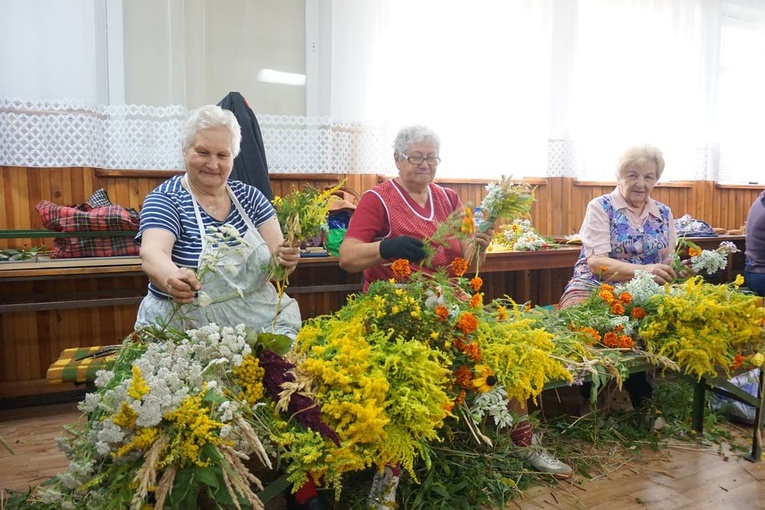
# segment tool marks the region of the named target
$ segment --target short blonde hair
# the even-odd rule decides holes
[[[657,171],[657,181],[661,176],[665,167],[665,163],[662,151],[657,147],[646,144],[641,145],[636,145],[629,148],[623,153],[618,162],[616,176],[618,181],[622,178],[625,171],[630,168],[636,167],[641,167],[649,163],[655,163]]]

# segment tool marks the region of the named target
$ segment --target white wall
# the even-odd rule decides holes
[[[61,1],[39,0],[0,0],[0,97],[11,97],[37,100],[46,99],[75,99],[91,102],[97,102],[96,37],[95,5],[93,0],[71,0]]]
[[[257,113],[304,115],[306,110],[305,86],[265,83],[258,80],[258,72],[263,68],[299,74],[306,74],[305,40],[306,0],[0,0],[0,97],[30,99],[72,99],[103,104],[142,104],[160,106],[179,104],[189,108],[217,102],[232,90],[241,92]]]

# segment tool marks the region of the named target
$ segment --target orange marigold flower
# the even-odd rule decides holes
[[[601,274],[605,273],[608,269],[609,268],[605,265],[600,265],[599,268]]]
[[[645,310],[641,307],[636,307],[632,309],[631,313],[631,317],[638,320],[644,318],[647,314]]]
[[[627,335],[620,335],[618,338],[618,347],[623,348],[631,348],[635,345],[631,337]]]
[[[732,365],[733,370],[740,368],[742,366],[746,359],[747,358],[740,353],[736,353]]]
[[[392,263],[391,268],[395,276],[401,278],[405,278],[411,276],[411,270],[409,261],[406,259],[397,259]]]
[[[588,339],[587,343],[590,345],[600,341],[601,337],[595,329],[591,327],[582,327],[578,330],[585,335]]]
[[[464,351],[467,356],[472,360],[476,362],[480,362],[482,358],[482,353],[477,343],[471,342],[470,344],[466,345]]]
[[[618,339],[617,334],[611,331],[606,333],[603,337],[603,343],[606,347],[613,348],[618,347]]]
[[[701,250],[697,249],[693,247],[689,247],[688,251],[688,255],[692,257],[693,257],[697,256],[701,254]]]
[[[471,370],[466,365],[461,365],[454,374],[455,376],[455,384],[459,386],[464,387],[472,388],[472,384],[473,374]]]
[[[456,325],[457,329],[467,334],[474,332],[477,328],[477,320],[475,316],[469,312],[464,312],[460,317]]]
[[[616,299],[613,294],[610,290],[603,289],[599,291],[599,295],[605,302],[609,304],[613,303]]]
[[[442,321],[446,321],[448,319],[449,313],[448,309],[444,306],[442,305],[438,305],[435,310],[435,313],[438,318]]]
[[[467,260],[461,257],[457,257],[452,261],[451,266],[452,270],[455,276],[460,277],[464,274],[468,267],[468,263]]]
[[[478,292],[482,286],[483,282],[482,278],[478,277],[480,276],[475,276],[469,282],[471,287],[473,288],[474,292]]]
[[[619,333],[623,331],[624,330],[624,326],[620,324],[614,327],[614,332]]]
[[[483,303],[482,298],[482,294],[478,293],[475,293],[471,298],[469,302],[469,306],[472,308],[481,308]]]
[[[507,320],[508,316],[507,310],[505,306],[499,306],[497,309],[497,320],[500,321]]]
[[[625,309],[621,302],[617,301],[611,303],[610,311],[615,315],[623,315],[625,311]]]
[[[616,289],[615,288],[614,286],[610,284],[604,283],[605,284],[601,284],[601,289],[604,290],[611,292],[612,292]]]
[[[631,303],[632,298],[631,294],[628,292],[624,291],[619,295],[619,299],[622,303],[627,304]]]

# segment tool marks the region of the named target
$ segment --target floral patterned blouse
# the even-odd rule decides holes
[[[673,217],[669,207],[659,202],[651,200],[652,204],[647,205],[649,213],[639,226],[630,221],[625,202],[615,189],[613,193],[601,196],[591,201],[587,208],[602,208],[608,220],[608,228],[610,235],[610,250],[608,257],[630,263],[643,265],[661,263],[670,265],[674,251],[676,240]],[[602,282],[597,276],[591,272],[587,262],[587,257],[595,254],[587,238],[583,237],[583,246],[579,259],[575,265],[573,277],[566,286],[564,297],[569,291],[580,290],[590,291]],[[592,216],[588,214],[585,218],[581,231],[589,230],[587,223]]]

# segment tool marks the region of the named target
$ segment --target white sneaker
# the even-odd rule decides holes
[[[532,438],[532,444],[528,447],[519,447],[516,456],[530,465],[536,471],[542,473],[547,473],[559,478],[568,478],[573,475],[573,471],[571,467],[556,458],[548,452],[540,445],[538,437],[535,434]]]
[[[387,510],[397,508],[396,499],[396,492],[399,481],[399,476],[393,474],[392,469],[386,465],[383,471],[377,471],[374,477],[368,500],[368,505],[371,510]]]

